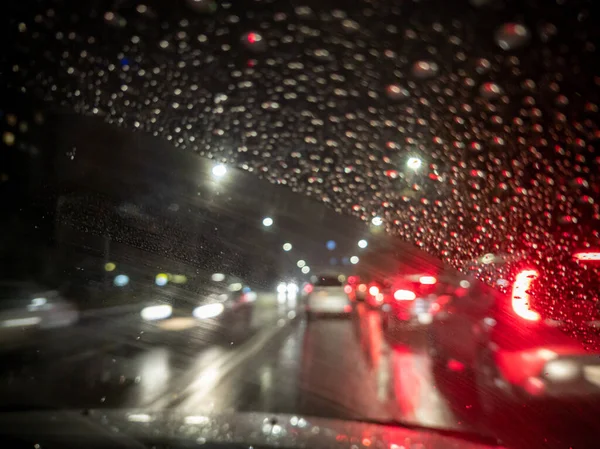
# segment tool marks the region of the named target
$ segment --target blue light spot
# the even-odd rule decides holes
[[[126,286],[129,282],[129,278],[127,275],[121,274],[119,275],[117,275],[114,279],[113,284],[118,287],[122,287]]]
[[[336,242],[332,240],[328,241],[327,241],[326,245],[327,249],[331,251],[335,249],[336,247]]]
[[[124,57],[120,59],[120,63],[122,67],[131,65],[129,63],[129,62],[128,58]]]
[[[342,260],[342,264],[344,265],[348,265],[350,262],[348,257],[344,257]]]
[[[332,265],[337,265],[338,261],[337,258],[331,258],[329,262],[331,266]]]

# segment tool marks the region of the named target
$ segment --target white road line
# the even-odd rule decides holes
[[[280,320],[275,326],[265,329],[237,348],[234,352],[226,354],[213,362],[199,373],[194,369],[191,370],[183,376],[187,379],[178,384],[182,387],[179,391],[162,394],[158,399],[143,407],[155,410],[163,410],[180,398],[184,398],[183,403],[177,408],[185,408],[187,404],[191,402],[196,403],[200,402],[224,377],[251,357],[257,354],[263,346],[290,323],[288,320],[284,321]]]

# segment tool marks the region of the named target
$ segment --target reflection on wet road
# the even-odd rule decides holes
[[[527,430],[524,438],[514,423],[504,428],[499,424],[485,422],[466,378],[462,389],[433,374],[423,333],[414,332],[387,338],[382,334],[378,312],[358,305],[352,318],[306,320],[296,299],[278,300],[274,294],[262,294],[251,307],[251,312],[241,321],[201,321],[178,317],[156,324],[144,323],[133,315],[87,323],[47,335],[45,339],[13,355],[5,355],[0,372],[0,401],[4,409],[63,408],[138,408],[150,411],[171,408],[195,414],[241,411],[251,411],[378,421],[395,421],[412,425],[476,433],[499,438],[510,447],[579,447],[572,439],[584,435],[577,427],[532,416],[531,421],[519,423]],[[552,437],[549,430],[561,426],[567,433]],[[593,419],[580,410],[574,414],[589,418],[588,428],[593,428]],[[519,440],[513,441],[509,435],[519,435]],[[584,447],[591,441],[588,434]]]

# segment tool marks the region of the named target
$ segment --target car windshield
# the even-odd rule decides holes
[[[600,437],[600,238],[600,29],[596,3],[591,0],[326,0],[114,0],[6,0],[4,50],[0,56],[0,256],[0,402],[2,411],[115,409],[203,416],[255,412],[415,427],[440,435],[448,431],[488,438],[507,447],[596,447]],[[405,447],[406,441],[370,442],[338,435],[344,446]]]

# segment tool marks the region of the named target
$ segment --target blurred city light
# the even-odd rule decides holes
[[[298,260],[297,265],[300,268],[304,267],[306,264],[307,263],[303,260]]]
[[[341,274],[339,275],[338,276],[338,281],[343,283],[344,281],[345,283],[346,277],[346,276],[342,274]]]
[[[294,283],[288,283],[287,286],[287,290],[288,294],[295,294],[297,293],[299,289],[297,285]]]
[[[466,289],[470,287],[470,282],[466,280],[461,280],[459,284],[460,286],[461,287]]]
[[[287,290],[287,284],[285,283],[280,283],[277,287],[277,292],[280,293],[285,293]]]
[[[195,318],[202,319],[207,319],[216,317],[220,315],[224,310],[224,305],[220,303],[210,304],[204,305],[197,307],[193,310],[193,314]]]
[[[160,273],[156,275],[155,280],[155,284],[159,286],[163,286],[167,284],[168,282],[168,275],[164,273]]]
[[[327,249],[331,251],[335,249],[336,247],[336,242],[332,240],[328,240],[326,244]]]
[[[292,244],[288,243],[284,243],[283,248],[284,251],[290,251],[292,248]]]
[[[205,416],[187,416],[183,419],[186,424],[190,424],[194,425],[203,424],[209,422],[209,418]]]
[[[129,278],[128,276],[124,274],[120,274],[115,277],[113,281],[113,284],[118,287],[122,287],[126,286],[129,282]]]
[[[220,178],[222,178],[227,173],[227,169],[225,165],[221,164],[217,164],[219,165],[215,165],[212,169],[212,173],[215,177]]]
[[[407,166],[411,169],[416,171],[417,170],[421,167],[422,163],[422,161],[418,158],[414,157],[410,157],[407,162]]]
[[[32,299],[31,304],[28,305],[27,308],[29,311],[33,311],[38,309],[46,305],[47,303],[47,298],[43,297],[37,297]]]
[[[213,273],[211,277],[212,281],[217,282],[221,282],[225,279],[225,275],[221,273]]]
[[[152,321],[156,320],[165,319],[171,316],[172,312],[172,306],[165,304],[159,305],[146,307],[142,309],[141,314],[142,318],[148,321]]]
[[[383,224],[383,219],[381,217],[375,216],[371,221],[374,226],[379,226]]]
[[[109,262],[104,265],[104,267],[105,271],[110,272],[114,271],[116,268],[116,264],[111,262]]]
[[[152,417],[150,415],[146,414],[131,414],[127,416],[128,421],[133,422],[145,423],[150,422],[152,421]]]
[[[363,249],[367,247],[368,245],[368,244],[367,240],[362,239],[358,241],[358,247]]]
[[[230,284],[229,287],[228,287],[230,291],[238,291],[242,290],[243,287],[241,283],[234,283]]]
[[[173,283],[178,284],[185,284],[187,281],[187,277],[184,275],[172,275],[171,279],[169,280]]]
[[[303,272],[301,273],[308,274],[310,272],[310,268],[307,266],[303,266],[301,270]]]
[[[272,226],[273,224],[273,219],[270,217],[265,217],[262,222],[263,226],[268,227]]]
[[[353,264],[357,264],[359,261],[359,257],[355,256],[353,256],[350,258],[350,262]]]

